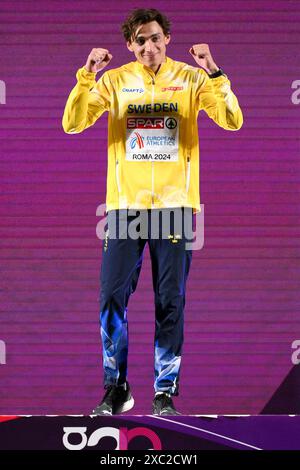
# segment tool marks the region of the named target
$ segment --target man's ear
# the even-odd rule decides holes
[[[170,34],[166,36],[165,37],[165,43],[166,45],[169,44],[169,43],[171,39],[171,35]]]
[[[133,51],[132,47],[131,42],[127,41],[126,44],[129,51],[133,52]]]

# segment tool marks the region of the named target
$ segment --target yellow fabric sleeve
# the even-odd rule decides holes
[[[203,109],[207,114],[216,124],[225,129],[234,131],[240,129],[243,123],[243,115],[239,105],[237,97],[232,92],[229,79],[225,76],[221,76],[216,78],[209,78],[205,71],[200,68],[200,72],[197,85],[196,98],[196,104],[199,110]]]
[[[101,76],[97,83],[95,80],[96,73],[86,71],[85,67],[81,67],[76,73],[77,83],[70,93],[65,106],[62,122],[63,129],[67,134],[80,133],[85,129],[93,125],[95,122],[104,112],[109,110],[110,106],[109,78],[107,72]]]

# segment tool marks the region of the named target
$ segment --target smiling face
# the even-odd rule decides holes
[[[165,62],[166,52],[166,46],[170,41],[170,35],[165,36],[161,27],[155,20],[139,26],[135,31],[135,35],[131,42],[127,42],[128,49],[134,53],[137,61],[144,65],[150,67],[155,72],[157,71],[161,63]]]

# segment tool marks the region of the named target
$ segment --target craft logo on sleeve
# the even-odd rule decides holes
[[[2,340],[0,340],[0,365],[2,364],[6,364],[6,345],[4,341]]]
[[[144,93],[145,90],[142,88],[136,87],[138,88],[128,88],[124,87],[123,89],[122,87],[122,92],[129,93]]]
[[[0,80],[0,104],[6,104],[6,85],[4,81]]]
[[[298,105],[300,104],[300,80],[294,80],[292,83],[291,88],[294,90],[291,96],[291,100],[293,104]]]

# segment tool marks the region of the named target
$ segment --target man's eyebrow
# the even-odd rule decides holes
[[[150,37],[161,35],[161,33],[159,32],[158,33],[154,33],[148,37],[152,38]],[[144,38],[143,34],[139,35],[139,33],[135,38],[135,39],[140,38]]]

